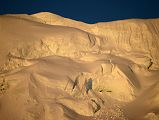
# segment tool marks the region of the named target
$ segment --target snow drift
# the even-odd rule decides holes
[[[23,14],[19,15],[1,15],[0,18],[0,100],[0,120],[93,120],[97,119],[112,120],[159,120],[159,50],[159,19],[150,19],[146,20],[138,19],[134,19],[119,21],[92,24],[88,24],[73,20],[49,13],[36,13],[38,14],[28,15]]]

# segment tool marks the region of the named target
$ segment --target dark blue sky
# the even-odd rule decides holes
[[[51,12],[65,17],[85,22],[90,23],[100,22],[105,21],[109,21],[122,19],[135,18],[159,18],[159,0],[0,0],[0,14],[17,13],[24,13],[31,14],[43,11]]]

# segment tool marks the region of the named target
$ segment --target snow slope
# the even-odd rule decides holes
[[[97,119],[102,120],[159,120],[159,52],[159,19],[149,19],[145,20],[141,19],[134,19],[119,21],[107,22],[92,24],[88,24],[66,18],[50,13],[43,12],[31,15],[22,14],[20,15],[1,15],[0,18],[0,100],[0,120],[93,120]]]

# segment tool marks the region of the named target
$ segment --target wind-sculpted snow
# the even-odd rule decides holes
[[[59,25],[73,27],[78,28],[96,35],[101,37],[107,40],[104,40],[104,44],[101,44],[101,47],[103,47],[108,50],[108,46],[115,47],[115,50],[111,50],[115,53],[113,54],[118,54],[118,51],[120,51],[120,55],[124,54],[124,57],[126,53],[126,55],[129,60],[129,54],[130,56],[133,54],[134,58],[133,61],[140,64],[140,59],[143,59],[142,63],[147,67],[151,64],[145,62],[150,61],[153,63],[151,67],[153,69],[157,69],[159,66],[159,54],[157,49],[158,49],[159,41],[158,43],[159,35],[159,19],[154,19],[156,20],[151,19],[149,20],[133,19],[120,21],[108,22],[107,23],[103,22],[104,23],[91,24],[91,25],[67,19],[53,14],[47,13],[38,13],[31,16],[38,18],[48,24],[55,25]],[[143,57],[138,57],[138,53],[139,54]],[[135,55],[132,53],[136,53],[137,55]]]
[[[24,14],[20,15],[1,15],[0,18],[0,99],[0,119],[5,120],[89,120],[93,120],[97,119],[102,120],[159,120],[159,107],[158,103],[159,99],[158,89],[159,79],[159,55],[158,51],[159,47],[159,19],[147,19],[149,20],[134,19],[119,21],[92,24],[88,24],[64,18],[60,16],[45,12],[32,15],[28,15]]]

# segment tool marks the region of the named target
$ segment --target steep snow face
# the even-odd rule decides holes
[[[159,77],[158,71],[159,69],[159,55],[158,51],[159,47],[159,31],[159,19],[149,20],[138,20],[136,19],[104,23],[88,24],[72,20],[50,13],[43,12],[32,15],[4,15],[0,16],[0,95],[0,115],[3,120],[8,120],[12,119],[21,120],[69,120],[73,119],[76,120],[83,119],[81,120],[104,119],[113,120],[117,119],[122,120],[147,120],[158,119],[159,109],[158,101],[159,97],[158,91]]]
[[[153,69],[158,69],[159,65],[159,52],[158,54],[159,43],[158,38],[159,40],[159,32],[158,34],[159,26],[159,20],[126,20],[124,21],[119,21],[106,24],[104,23],[98,23],[97,25],[99,29],[98,30],[98,34],[101,35],[106,36],[108,40],[111,43],[115,46],[117,50],[123,50],[128,56],[133,55],[134,59],[132,60],[134,61],[138,64],[145,64],[145,66],[150,68]],[[151,65],[146,63],[146,61],[150,61]],[[138,62],[142,59],[144,59],[144,61],[140,62]],[[131,58],[130,56],[128,59]]]
[[[75,21],[58,16],[53,14],[47,13],[38,13],[31,16],[38,18],[48,24],[53,25],[59,25],[73,27],[78,28],[101,37],[107,40],[102,41],[105,42],[100,46],[105,48],[106,50],[110,45],[114,47],[115,47],[114,54],[119,54],[117,51],[121,51],[120,52],[120,55],[127,56],[128,60],[133,53],[133,61],[134,61],[138,64],[145,64],[145,66],[153,69],[155,69],[159,68],[159,52],[158,54],[159,43],[158,38],[159,40],[159,19],[155,19],[155,20],[151,19],[147,20],[135,19],[121,21],[117,21],[105,23],[101,23],[93,24],[91,25],[80,22]],[[138,52],[138,53],[142,56],[138,57],[139,56],[134,54]],[[140,62],[138,62],[142,59],[144,61]],[[150,61],[152,62],[147,62]],[[150,66],[152,63],[151,67]]]
[[[2,37],[3,46],[1,48],[1,55],[2,53],[1,61],[8,58],[7,62],[3,68],[4,61],[2,64],[2,69],[1,67],[2,73],[4,69],[5,70],[9,69],[14,66],[14,62],[12,65],[12,62],[10,58],[11,56],[19,58],[31,59],[54,55],[66,56],[76,58],[80,57],[90,52],[95,52],[95,53],[99,52],[100,39],[97,37],[91,34],[75,28],[66,27],[62,26],[53,26],[37,23],[31,21],[20,19],[19,19],[15,17],[2,16],[0,20],[2,32],[0,34]],[[10,42],[6,42],[7,39]]]

